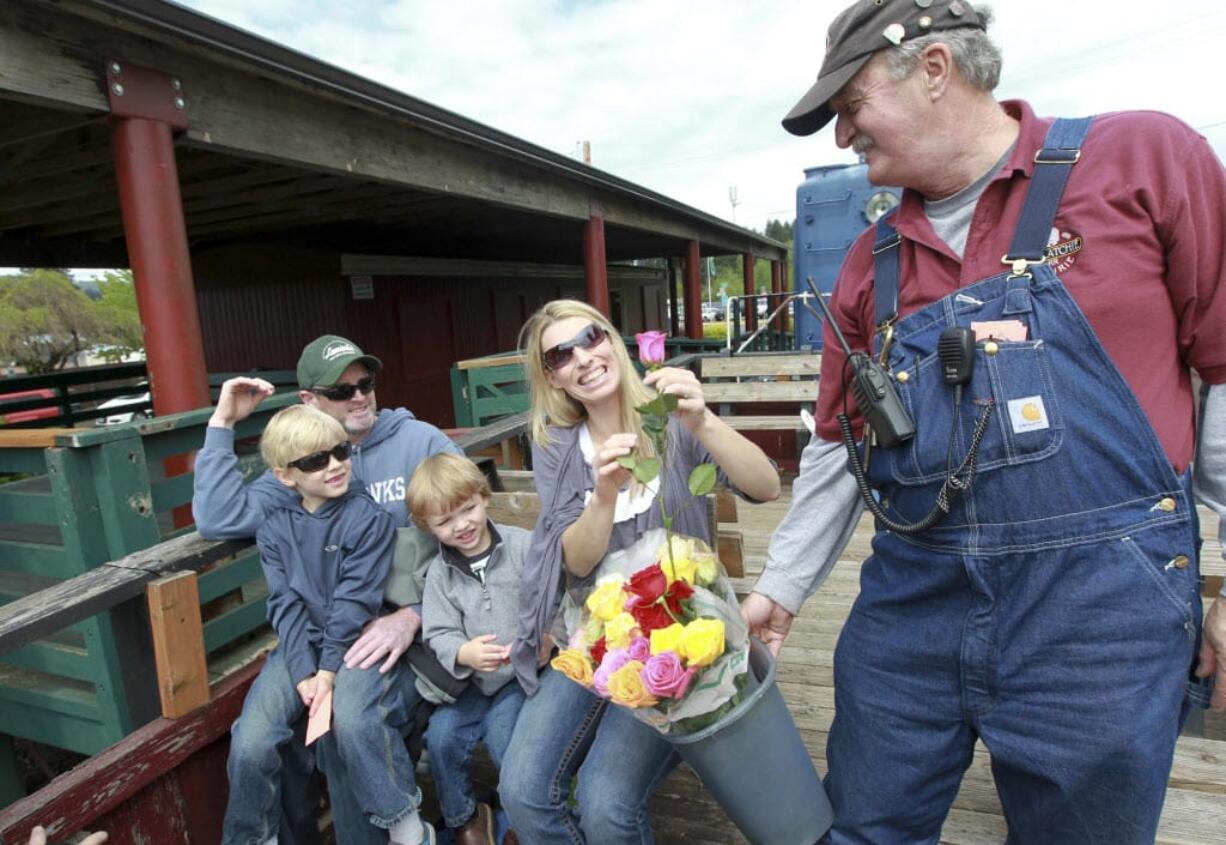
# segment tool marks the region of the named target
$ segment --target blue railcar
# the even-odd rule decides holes
[[[868,182],[866,164],[813,167],[805,171],[805,179],[798,188],[794,249],[794,289],[797,293],[806,291],[805,278],[811,276],[821,292],[828,295],[832,291],[837,275],[847,251],[860,232],[897,204],[901,189],[875,187]],[[795,341],[797,349],[822,349],[822,335],[820,321],[798,302],[795,311]]]

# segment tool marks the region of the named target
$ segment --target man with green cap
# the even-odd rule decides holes
[[[860,0],[834,19],[818,79],[782,122],[789,132],[808,136],[834,120],[836,142],[863,156],[871,183],[904,187],[900,205],[852,244],[829,304],[853,357],[826,325],[814,439],[804,451],[789,513],[772,538],[766,568],[742,610],[753,631],[778,651],[801,604],[823,582],[867,506],[879,528],[834,656],[835,717],[828,737],[826,786],[835,810],[830,843],[935,843],[979,740],[988,748],[1011,843],[1153,843],[1178,733],[1190,707],[1210,703],[1206,678],[1217,677],[1211,705],[1226,708],[1226,598],[1217,597],[1201,625],[1196,498],[1226,514],[1226,172],[1202,136],[1169,115],[1129,111],[1069,121],[1040,118],[1026,102],[995,100],[1002,59],[986,33],[990,16],[964,0]],[[1204,382],[1197,425],[1191,370]]]
[[[431,558],[429,540],[409,524],[404,497],[409,478],[422,459],[440,452],[462,453],[438,428],[418,420],[406,409],[377,409],[375,389],[382,362],[341,336],[323,335],[304,347],[296,368],[300,400],[339,420],[348,434],[352,447],[353,484],[361,486],[391,515],[399,529],[392,574],[385,594],[388,612],[371,622],[345,655],[346,666],[388,672],[411,646],[420,629],[420,605],[425,566]],[[245,486],[234,450],[234,424],[250,415],[263,399],[275,392],[272,384],[260,378],[238,377],[225,381],[196,462],[193,507],[198,532],[210,539],[252,538],[271,506],[295,494],[268,473]],[[347,843],[386,842],[386,832],[368,823],[347,783],[347,778],[324,748],[320,762],[328,775],[339,841]],[[291,781],[282,792],[286,799],[285,816],[302,816],[302,804],[311,805],[303,761],[286,757],[282,768]],[[383,692],[397,695],[406,720],[421,699],[416,689],[408,683],[403,690]],[[310,825],[300,820],[284,835],[299,845],[311,843],[310,833],[300,833]],[[411,682],[412,672],[402,675]]]

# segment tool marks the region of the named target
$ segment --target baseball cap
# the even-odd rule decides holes
[[[304,348],[297,364],[297,376],[299,387],[303,389],[319,386],[331,386],[335,384],[349,365],[355,362],[361,362],[373,373],[378,372],[382,365],[380,360],[373,356],[364,354],[356,344],[342,337],[334,335],[324,335],[315,339]]]
[[[782,121],[784,128],[794,135],[809,135],[818,131],[834,117],[827,104],[878,51],[936,31],[971,27],[985,29],[986,25],[982,17],[964,0],[859,0],[839,14],[829,27],[825,56],[816,82]]]

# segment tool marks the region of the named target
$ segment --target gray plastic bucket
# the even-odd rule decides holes
[[[755,845],[814,845],[832,824],[832,810],[820,780],[774,679],[775,664],[767,647],[752,637],[749,663],[758,685],[741,703],[718,722],[696,733],[669,737],[679,753],[747,839]]]

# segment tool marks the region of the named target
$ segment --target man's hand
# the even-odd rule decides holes
[[[793,616],[790,612],[773,600],[753,591],[741,604],[741,614],[751,634],[766,644],[773,656],[777,657],[789,631]]]
[[[345,653],[344,662],[348,668],[368,669],[386,657],[379,669],[379,673],[386,673],[392,669],[414,640],[421,625],[421,616],[411,607],[406,606],[390,614],[376,618],[367,624],[361,635]]]
[[[88,834],[85,838],[80,841],[79,845],[101,845],[109,839],[107,832],[95,832]],[[47,845],[46,830],[41,826],[35,826],[31,832],[28,845]]]
[[[209,422],[210,427],[232,428],[238,422],[248,417],[263,400],[275,392],[275,388],[270,382],[257,378],[237,377],[226,380],[222,385],[217,405]]]
[[[496,635],[488,634],[477,637],[461,646],[457,655],[456,661],[477,671],[490,672],[495,671],[510,658],[510,646],[501,646],[495,643]]]
[[[1203,678],[1215,676],[1214,692],[1211,701],[1211,707],[1216,710],[1226,710],[1226,597],[1219,596],[1214,601],[1205,617],[1197,672],[1197,676]]]

